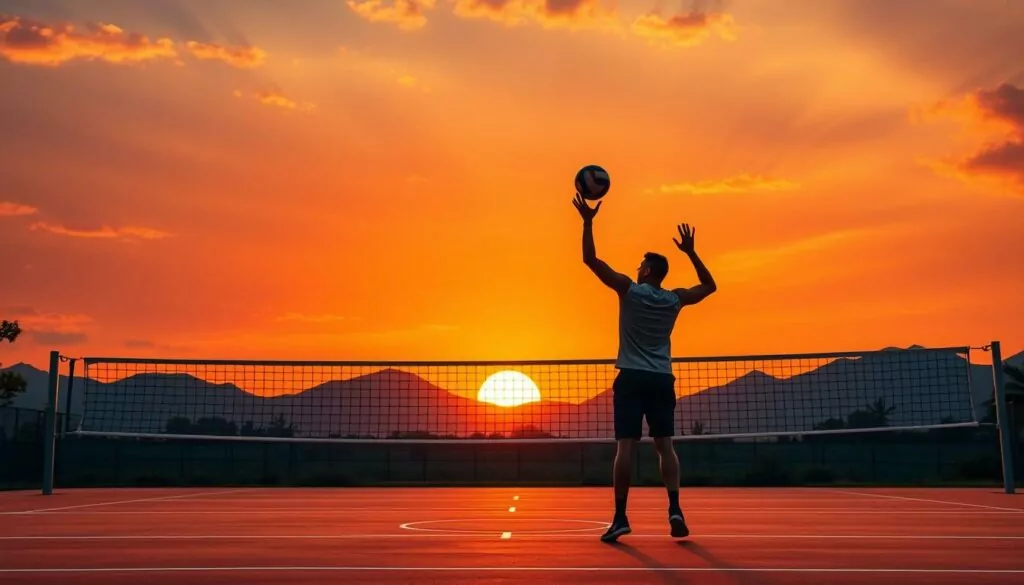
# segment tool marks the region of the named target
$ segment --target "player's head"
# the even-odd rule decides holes
[[[667,275],[669,267],[667,258],[663,255],[648,251],[645,255],[637,270],[637,281],[640,283],[648,283],[659,287]]]

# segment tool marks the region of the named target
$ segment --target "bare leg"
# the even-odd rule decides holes
[[[617,443],[617,450],[613,470],[613,479],[616,510],[614,520],[606,533],[601,537],[604,542],[612,542],[622,535],[629,534],[631,530],[626,515],[626,503],[631,481],[632,462],[635,440],[631,439],[620,439]]]
[[[679,462],[670,437],[655,438],[655,446],[658,453],[661,473],[667,492],[669,503],[668,511],[672,537],[684,537],[689,534],[679,502]]]
[[[660,471],[665,486],[669,492],[678,492],[679,488],[680,476],[679,461],[673,446],[671,438],[664,437],[654,439],[656,449],[659,457]]]
[[[630,487],[632,471],[632,459],[635,443],[634,439],[620,439],[617,443],[617,450],[614,462],[613,480],[617,511],[617,514],[625,515],[625,502],[627,498]],[[621,501],[622,511],[618,510]]]

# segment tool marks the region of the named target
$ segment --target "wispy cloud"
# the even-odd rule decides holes
[[[316,105],[310,102],[299,102],[287,96],[281,91],[276,89],[264,90],[246,93],[240,90],[234,90],[233,95],[238,98],[243,98],[247,97],[256,101],[263,105],[285,109],[306,112],[310,112],[316,109]]]
[[[352,318],[342,315],[329,313],[317,314],[310,314],[298,312],[287,312],[274,319],[279,322],[324,323],[333,323],[353,320]]]
[[[43,344],[70,345],[83,343],[87,340],[87,336],[83,329],[94,320],[87,315],[44,312],[29,306],[7,307],[5,317],[16,320],[25,332],[28,337],[36,343]]]
[[[152,39],[140,33],[126,31],[113,23],[91,22],[80,25],[65,22],[47,23],[15,16],[0,15],[0,57],[14,63],[40,66],[57,67],[74,60],[99,61],[117,64],[137,64],[148,61],[169,60],[181,65],[180,50],[200,60],[216,60],[237,68],[251,69],[264,64],[268,53],[256,46],[235,47],[191,40],[181,43],[166,37]]]
[[[385,23],[393,25],[404,31],[416,31],[426,26],[427,22],[425,12],[434,8],[436,0],[392,0],[388,2],[381,0],[346,0],[347,6],[360,17],[372,23]]]
[[[28,331],[30,337],[37,343],[42,344],[65,345],[77,345],[85,342],[89,339],[86,334],[82,332],[70,332],[42,330]]]
[[[266,62],[267,52],[255,46],[230,47],[213,43],[203,43],[195,41],[187,41],[186,46],[188,51],[196,58],[202,60],[217,60],[237,68],[250,69],[262,66]]]
[[[621,20],[615,10],[603,7],[599,0],[455,0],[453,11],[456,16],[465,19],[481,19],[500,23],[507,26],[518,26],[533,22],[544,28],[564,28],[568,29],[599,28],[617,30],[622,28]]]
[[[782,179],[770,178],[759,175],[743,174],[716,180],[709,180],[660,185],[657,190],[662,193],[673,194],[683,193],[699,195],[716,194],[731,194],[767,191],[791,191],[801,188],[798,183]]]
[[[735,41],[737,37],[734,17],[729,14],[721,12],[706,12],[698,10],[666,17],[658,10],[637,17],[631,24],[631,32],[646,39],[652,44],[656,45],[680,47],[693,47],[701,44],[713,36],[729,41]]]
[[[827,278],[835,272],[848,273],[851,269],[847,263],[836,263],[834,257],[836,250],[862,245],[883,233],[888,234],[899,228],[892,226],[887,227],[851,228],[823,233],[756,248],[733,250],[711,258],[717,274],[723,282],[747,282],[762,279],[768,274],[778,274],[783,271],[788,275],[786,279],[791,284],[797,280],[809,282]],[[793,272],[791,267],[801,267]]]
[[[13,202],[4,201],[0,201],[0,217],[9,217],[33,215],[39,212],[37,208],[30,206]]]
[[[30,229],[68,237],[90,239],[121,239],[132,240],[136,239],[149,240],[156,240],[170,237],[170,233],[152,228],[132,226],[121,227],[117,228],[106,226],[94,229],[85,229],[69,228],[62,225],[45,222],[36,222],[31,225]]]
[[[126,32],[115,24],[89,23],[80,28],[68,23],[49,24],[13,16],[0,16],[0,56],[14,63],[55,67],[72,60],[100,60],[111,63],[133,63],[161,59],[175,59],[178,55],[174,41],[168,38],[150,39],[144,35]]]

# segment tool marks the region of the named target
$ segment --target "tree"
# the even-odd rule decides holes
[[[17,395],[23,393],[27,388],[27,382],[19,373],[8,371],[0,372],[0,406],[5,406],[11,402]],[[0,324],[0,342],[5,341],[12,343],[19,337],[22,331],[17,321],[11,321],[3,320]]]
[[[877,417],[878,422],[878,426],[888,426],[889,422],[889,415],[896,410],[896,406],[888,406],[884,397],[879,397],[875,402],[867,406],[867,411],[873,416]]]

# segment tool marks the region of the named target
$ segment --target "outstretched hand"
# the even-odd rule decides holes
[[[573,204],[580,214],[584,221],[589,221],[593,219],[602,205],[600,200],[595,207],[591,208],[578,192],[573,200]]]
[[[678,225],[679,239],[673,238],[673,240],[677,247],[684,253],[691,254],[695,251],[695,227],[691,229],[691,225],[683,223]]]

